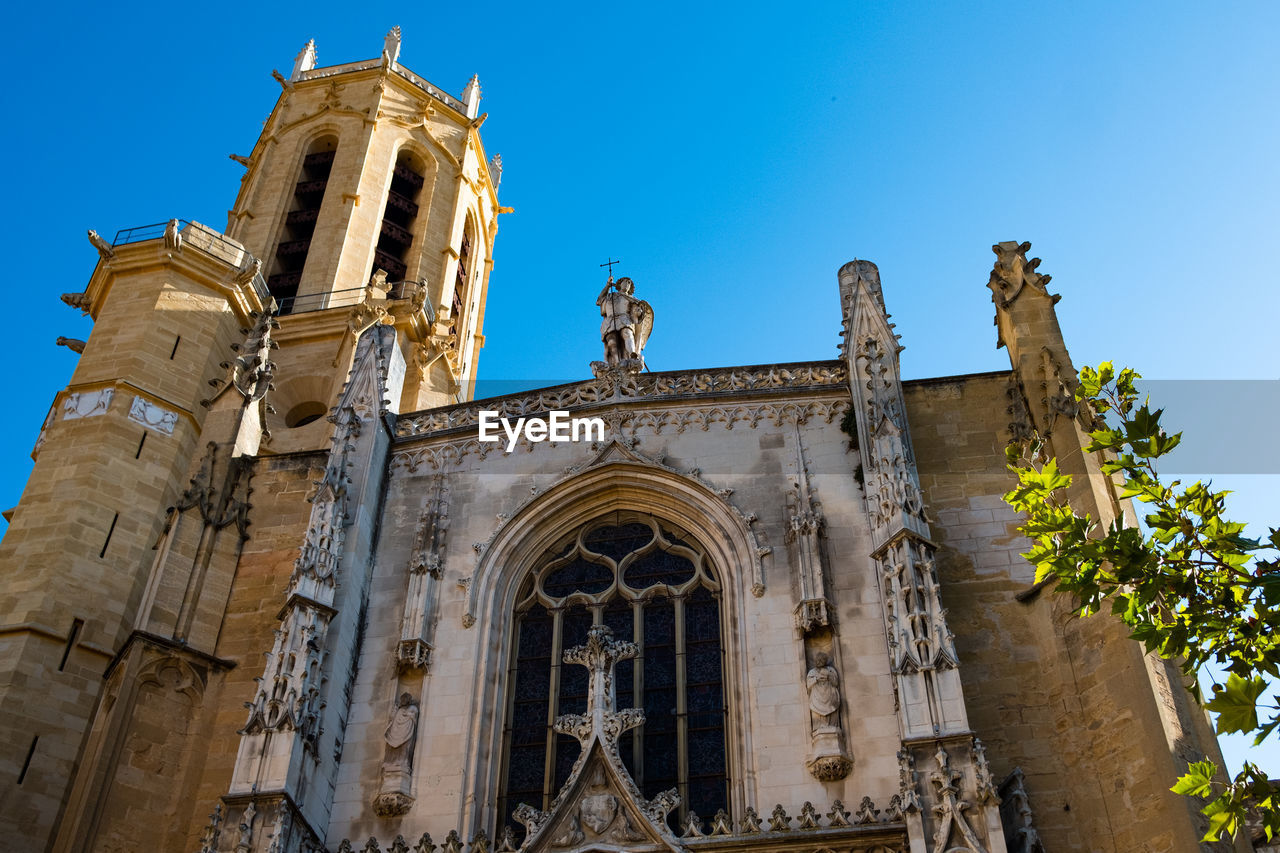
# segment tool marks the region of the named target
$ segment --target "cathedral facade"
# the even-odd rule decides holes
[[[1204,827],[1194,803],[1167,790],[1189,761],[1221,758],[1209,724],[1168,663],[1146,655],[1117,622],[1071,618],[1069,603],[1036,585],[1006,492],[1005,444],[1037,427],[1074,481],[1075,499],[1105,521],[1131,511],[1099,469],[1071,396],[1073,370],[1047,285],[1025,243],[998,243],[988,286],[1009,371],[903,382],[877,266],[856,260],[837,271],[842,316],[823,319],[844,338],[837,360],[649,373],[642,352],[656,312],[628,278],[610,279],[600,294],[602,355],[585,381],[477,401],[473,396],[498,219],[501,161],[484,153],[478,80],[455,97],[401,65],[398,27],[377,59],[317,68],[313,43],[299,54],[252,152],[225,231],[180,220],[90,238],[100,256],[84,291],[62,297],[95,321],[73,376],[53,402],[33,452],[35,467],[0,549],[4,582],[0,698],[0,847],[26,851],[520,853],[796,851],[800,853],[1006,853],[1248,849],[1198,842]]]

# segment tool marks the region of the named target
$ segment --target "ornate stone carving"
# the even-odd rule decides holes
[[[389,66],[397,61],[400,52],[401,44],[401,29],[397,24],[389,30],[384,39],[383,56],[383,63]]]
[[[954,669],[958,664],[951,632],[946,625],[935,572],[932,548],[924,543],[903,538],[891,546],[882,562],[884,579],[884,599],[890,631],[888,641],[891,653],[891,665],[896,673],[915,673],[926,671]]]
[[[593,373],[599,377],[609,370],[620,371],[625,374],[635,374],[644,370],[643,350],[652,329],[654,312],[647,302],[633,296],[634,284],[630,278],[625,276],[615,281],[611,275],[596,301],[602,316],[601,334],[605,350],[605,361],[592,363]]]
[[[266,427],[266,415],[272,410],[265,397],[273,387],[272,382],[277,366],[271,359],[271,351],[278,348],[278,344],[272,339],[272,332],[280,327],[270,310],[254,315],[255,323],[251,328],[241,330],[246,337],[243,344],[232,345],[238,356],[230,364],[222,363],[231,368],[231,384],[247,403],[257,407],[257,415],[263,439],[270,441],[270,432]],[[250,279],[257,274],[255,268],[250,264]],[[274,300],[271,304],[274,311]]]
[[[870,797],[864,797],[859,807],[855,820],[857,824],[862,825],[874,824],[878,822],[879,810],[874,808],[874,804]]]
[[[562,474],[549,488],[568,482],[585,471],[611,463],[632,464],[655,468],[693,480],[715,495],[742,523],[754,556],[751,567],[753,580],[752,592],[755,597],[761,597],[765,593],[763,558],[771,553],[771,547],[760,545],[753,527],[758,520],[756,513],[745,513],[728,500],[723,490],[717,490],[713,485],[702,479],[700,469],[681,471],[664,464],[663,457],[654,458],[616,441],[612,441],[598,451],[594,457],[583,463],[567,467]],[[486,541],[472,543],[477,556],[477,563],[482,564],[488,551],[510,519],[517,516],[546,490],[533,491],[513,512],[498,515],[498,526]],[[466,610],[463,617],[463,627],[470,627],[475,621],[476,591],[469,579],[465,579],[469,586]]]
[[[86,292],[78,293],[65,293],[61,295],[61,301],[71,307],[79,309],[82,313],[82,316],[90,314],[91,302]]]
[[[235,851],[239,853],[247,853],[252,849],[254,828],[257,812],[255,802],[251,799],[242,813],[238,826],[238,836]]]
[[[244,458],[231,456],[231,451],[214,442],[209,442],[195,474],[174,506],[179,512],[196,507],[205,523],[219,529],[236,522],[242,540],[248,538],[248,521],[250,482],[252,467]]]
[[[1045,436],[1051,434],[1057,418],[1061,416],[1072,421],[1080,415],[1080,407],[1074,396],[1074,391],[1077,381],[1073,375],[1065,374],[1053,354],[1048,347],[1041,347],[1041,387],[1043,395],[1041,401],[1044,407],[1044,421],[1042,432]]]
[[[401,694],[384,735],[387,747],[385,759],[382,766],[384,771],[406,772],[411,771],[419,713],[418,703],[406,692]]]
[[[815,665],[809,669],[806,678],[806,685],[809,697],[810,710],[816,726],[829,726],[838,720],[837,716],[841,702],[841,696],[839,686],[840,681],[838,673],[830,663],[828,655],[819,651],[815,656]]]
[[[850,826],[850,814],[840,799],[836,799],[833,803],[830,811],[827,812],[827,817],[829,822],[829,826],[834,828]]]
[[[263,264],[261,260],[246,252],[243,257],[240,265],[234,274],[233,280],[236,285],[247,288],[261,273]],[[248,166],[250,161],[245,160],[243,165]],[[235,160],[235,155],[231,156]]]
[[[319,733],[320,694],[323,678],[322,671],[325,655],[321,644],[330,620],[329,615],[317,607],[296,605],[288,608],[282,626],[277,630],[272,650],[266,656],[267,662],[253,701],[247,704],[249,716],[241,734],[255,734],[267,732],[292,731],[300,733],[305,743],[314,747]]]
[[[986,853],[986,848],[973,829],[964,813],[970,806],[960,798],[960,782],[962,774],[951,767],[950,757],[943,745],[939,744],[935,753],[937,768],[930,775],[930,781],[933,786],[936,802],[933,807],[936,823],[933,835],[933,853],[944,853],[953,849],[951,842],[953,835],[959,835],[966,849],[974,853]]]
[[[181,252],[183,242],[180,223],[178,219],[170,219],[166,225],[164,233],[164,240],[166,249],[170,252]]]
[[[315,42],[313,38],[307,42],[296,57],[290,77],[290,81],[297,81],[302,75],[302,74],[311,70],[315,67],[317,60],[317,55]]]
[[[1001,799],[1001,813],[1008,853],[1045,853],[1044,845],[1034,825],[1034,819],[1025,785],[1025,777],[1020,767],[1016,767],[999,786],[999,795]]]
[[[806,766],[815,777],[823,781],[837,781],[846,777],[852,767],[852,761],[845,752],[840,717],[840,709],[842,702],[839,673],[831,663],[827,652],[817,651],[813,653],[813,663],[806,675],[806,686],[809,700],[813,754]]]
[[[87,342],[80,339],[58,336],[55,342],[57,346],[64,346],[78,354],[82,354]]]
[[[922,809],[916,786],[916,775],[914,758],[909,749],[903,747],[898,753],[900,780],[900,786],[898,795],[900,808],[903,813],[917,813]]]
[[[824,782],[832,782],[844,779],[852,769],[853,761],[844,755],[822,755],[811,760],[807,765],[810,772],[814,777]]]
[[[992,245],[992,251],[998,256],[987,286],[992,290],[993,302],[1002,309],[1016,300],[1024,288],[1028,286],[1050,296],[1054,304],[1062,297],[1048,294],[1047,287],[1052,277],[1035,272],[1042,261],[1038,258],[1027,259],[1026,254],[1031,248],[1031,242],[1016,243],[1009,241]]]
[[[559,410],[576,412],[622,400],[656,402],[667,399],[687,409],[690,400],[699,397],[722,396],[727,393],[777,391],[792,397],[801,391],[842,389],[847,379],[844,367],[836,361],[772,366],[765,368],[726,368],[718,370],[629,375],[610,372],[588,381],[473,403],[466,403],[402,417],[397,421],[397,436],[424,435],[478,425],[480,409],[497,411],[499,416],[513,419]],[[740,407],[721,408],[719,417],[685,420],[684,426],[694,425],[704,429],[712,423],[755,422],[770,416],[777,424],[797,418],[823,417],[829,420],[837,413],[821,407],[806,410],[807,401],[802,401],[797,405],[760,411],[753,416],[744,410],[731,419],[725,418],[728,411],[737,411]],[[678,421],[667,421],[664,426],[680,426]]]
[[[797,474],[787,499],[789,515],[786,542],[792,547],[800,590],[801,600],[795,611],[795,623],[804,635],[831,625],[820,539],[824,532],[825,520],[809,479],[800,430],[797,423],[794,429]]]
[[[438,586],[443,570],[443,555],[448,526],[448,490],[444,474],[438,474],[433,477],[424,509],[417,528],[408,566],[408,585],[403,615],[398,657],[401,668],[426,670],[432,648],[430,633],[433,625]]]
[[[1011,377],[1009,386],[1006,390],[1006,395],[1010,402],[1006,410],[1010,418],[1008,425],[1008,436],[1011,441],[1023,443],[1028,442],[1034,438],[1034,430],[1024,391],[1016,377]]]
[[[99,253],[101,261],[105,262],[109,262],[114,259],[115,255],[114,247],[106,241],[94,229],[88,229],[87,235],[90,242]]]
[[[63,412],[62,419],[66,420],[93,417],[105,414],[109,408],[116,389],[109,387],[83,392],[77,392],[69,394],[63,399]]]
[[[140,396],[134,396],[132,401],[128,418],[148,428],[167,435],[172,435],[178,420],[178,416],[175,412],[171,412],[151,402]]]
[[[221,832],[222,816],[222,803],[215,804],[215,810],[209,815],[210,820],[202,834],[199,853],[216,853]]]
[[[785,832],[791,830],[790,819],[783,806],[779,802],[775,807],[769,819],[769,828],[771,832]]]
[[[374,802],[375,811],[382,816],[393,816],[406,813],[414,800],[411,794],[413,761],[419,717],[419,705],[408,692],[402,692],[399,697],[384,734],[385,752],[381,770],[381,781],[379,793]]]
[[[530,851],[546,846],[553,848],[577,848],[592,844],[628,842],[646,842],[667,848],[674,853],[680,849],[666,824],[666,817],[680,802],[674,790],[664,792],[650,800],[645,800],[621,761],[618,751],[618,739],[622,733],[644,723],[644,714],[640,709],[615,710],[613,679],[616,662],[636,656],[636,644],[614,640],[609,626],[600,625],[591,628],[585,644],[564,651],[564,662],[585,665],[589,671],[587,713],[578,715],[563,715],[556,720],[554,730],[576,736],[583,746],[566,782],[546,813],[521,803],[512,816],[526,827],[526,836],[520,850]]]

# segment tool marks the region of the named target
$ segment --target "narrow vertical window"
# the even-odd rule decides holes
[[[681,797],[681,808],[670,816],[673,829],[692,811],[708,816],[727,806],[728,794],[719,584],[696,540],[673,525],[639,513],[620,513],[587,525],[550,552],[526,580],[517,599],[512,666],[508,676],[512,696],[505,730],[506,760],[499,819],[518,832],[510,814],[522,802],[545,810],[568,778],[581,749],[574,738],[551,730],[556,716],[586,711],[587,669],[562,663],[564,650],[583,643],[592,625],[607,624],[617,637],[633,640],[640,651],[636,659],[618,662],[615,679],[618,708],[644,708],[645,725],[626,733],[619,741],[619,755],[646,798],[674,787]]]
[[[99,558],[104,558],[108,546],[112,537],[119,515],[117,511],[114,515],[102,547],[100,551]]]
[[[285,219],[283,236],[277,245],[271,273],[267,280],[268,288],[280,304],[281,313],[289,313],[300,282],[336,154],[337,138],[325,137],[313,143],[305,157],[294,189],[292,205]]]
[[[181,340],[181,336],[180,335],[175,338],[175,341],[170,355],[168,360],[174,360],[179,345]]]
[[[412,242],[412,227],[419,210],[417,198],[424,183],[424,168],[410,152],[402,152],[397,159],[383,212],[382,222],[375,252],[374,268],[386,271],[391,281],[404,281],[407,271],[408,252]]]
[[[144,430],[140,439],[135,455],[135,459],[139,459],[146,440],[147,434],[145,430]]]
[[[83,620],[76,618],[73,621],[59,666],[58,671],[63,671],[71,653],[77,641],[83,625]]]
[[[35,735],[32,740],[21,769],[17,779],[17,785],[22,785],[31,763],[36,749],[39,737]]]

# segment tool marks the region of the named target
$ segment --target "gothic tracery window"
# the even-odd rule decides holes
[[[506,763],[499,819],[516,828],[510,814],[521,801],[545,810],[567,779],[580,748],[574,737],[553,733],[551,726],[557,715],[586,711],[587,673],[585,667],[562,664],[563,650],[584,642],[592,624],[607,624],[618,638],[632,639],[640,649],[636,659],[619,662],[616,675],[617,708],[644,708],[646,724],[622,736],[619,749],[624,762],[646,798],[675,787],[682,806],[670,816],[674,827],[691,810],[706,817],[727,806],[727,785],[720,584],[697,540],[673,525],[642,513],[615,513],[585,525],[548,552],[524,582],[517,598],[506,732]]]

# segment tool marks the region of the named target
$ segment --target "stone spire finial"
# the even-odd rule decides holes
[[[401,29],[397,24],[389,30],[384,39],[383,59],[384,63],[389,66],[397,61],[401,47]]]
[[[311,39],[304,46],[296,57],[290,77],[291,82],[298,80],[304,72],[312,70],[316,66],[317,56],[315,41]]]
[[[468,119],[474,119],[478,114],[481,95],[481,87],[478,79],[478,75],[474,75],[464,89],[461,98],[466,107],[466,115]]]

